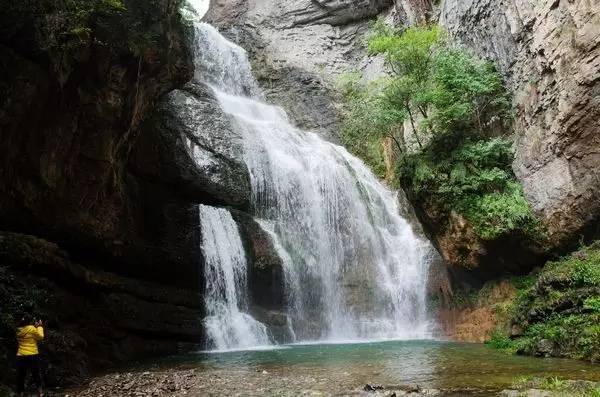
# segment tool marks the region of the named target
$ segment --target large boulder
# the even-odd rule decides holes
[[[136,145],[131,163],[136,175],[151,181],[161,181],[172,186],[192,201],[215,205],[228,205],[246,210],[250,204],[250,184],[248,171],[243,161],[243,145],[241,136],[232,126],[230,120],[222,111],[210,88],[200,83],[189,83],[181,89],[171,92],[160,104],[157,110],[145,125],[145,132]]]

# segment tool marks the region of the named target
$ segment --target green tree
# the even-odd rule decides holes
[[[479,237],[485,240],[493,239],[510,232],[518,231],[531,236],[539,234],[536,221],[511,168],[513,157],[510,140],[502,136],[508,131],[512,117],[509,97],[503,85],[501,76],[491,62],[478,58],[464,48],[453,45],[443,30],[437,26],[412,27],[401,31],[392,28],[379,21],[374,26],[368,41],[369,51],[373,54],[382,54],[390,71],[389,76],[367,84],[356,74],[346,76],[341,87],[346,101],[346,120],[342,133],[342,140],[354,153],[361,157],[381,175],[383,164],[380,151],[375,150],[381,138],[392,137],[399,155],[398,172],[399,183],[416,202],[427,202],[444,211],[457,211],[470,221]],[[406,144],[404,128],[409,128],[417,147]]]

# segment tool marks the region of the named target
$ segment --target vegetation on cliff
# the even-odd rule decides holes
[[[164,7],[176,9],[181,4],[179,0],[168,2],[147,2],[129,1],[126,6],[122,0],[72,0],[54,1],[44,0],[33,3],[29,2],[14,2],[6,8],[7,23],[12,22],[8,35],[21,29],[32,29],[35,39],[39,41],[40,49],[46,53],[56,72],[70,73],[78,62],[90,56],[89,51],[90,46],[106,47],[116,51],[130,51],[140,57],[150,52],[161,38],[155,24],[157,15],[163,15]],[[46,15],[45,19],[40,19],[40,15]]]
[[[596,362],[600,361],[600,243],[596,242],[563,259],[547,263],[532,286],[519,290],[512,305],[510,318],[512,339],[508,335],[498,332],[492,340],[491,346],[504,348],[526,354],[577,358]]]
[[[451,213],[455,213],[468,221],[478,238],[485,242],[511,234],[529,238],[536,238],[540,233],[536,220],[511,169],[513,154],[510,140],[506,137],[512,118],[509,97],[503,86],[501,77],[492,64],[476,57],[463,48],[451,44],[440,27],[412,27],[401,32],[377,22],[369,41],[369,49],[374,54],[383,54],[391,72],[389,76],[370,83],[364,83],[358,75],[345,75],[341,85],[346,101],[347,116],[342,134],[343,143],[354,153],[365,160],[381,177],[385,173],[384,158],[380,143],[382,139],[392,140],[395,151],[397,169],[395,179],[404,189],[411,200],[431,219],[424,222],[440,229],[446,228]]]

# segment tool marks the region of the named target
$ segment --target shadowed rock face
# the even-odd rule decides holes
[[[68,253],[53,243],[32,236],[14,233],[0,232],[0,297],[3,313],[0,323],[0,358],[0,382],[13,383],[15,327],[23,311],[32,311],[45,322],[45,335],[41,350],[44,379],[48,386],[78,382],[90,375],[91,371],[147,356],[184,351],[198,345],[203,335],[201,321],[202,306],[200,292],[181,289],[153,282],[146,282],[83,266],[72,259]]]
[[[527,198],[547,226],[553,245],[559,246],[586,233],[598,233],[594,228],[600,215],[600,138],[598,134],[600,126],[600,12],[596,3],[587,1],[554,1],[550,2],[481,0],[459,1],[448,0],[444,3],[441,20],[454,36],[482,55],[495,61],[503,72],[514,95],[514,104],[516,109],[515,142],[516,156],[513,167],[524,188]]]
[[[6,6],[0,18],[0,139],[0,229],[22,233],[0,233],[0,292],[3,297],[0,354],[11,364],[15,321],[24,309],[42,315],[48,324],[49,384],[78,380],[91,370],[146,355],[176,352],[180,342],[200,342],[202,306],[199,293],[201,260],[197,202],[214,199],[215,191],[185,186],[193,169],[173,166],[183,161],[175,139],[141,128],[161,97],[191,78],[194,65],[186,43],[187,29],[178,13],[179,0],[142,1],[126,0],[122,10],[100,10],[85,0],[76,4],[82,10],[77,19],[61,2],[14,2]],[[0,383],[11,379],[12,370],[1,370]],[[165,156],[155,156],[159,147]]]
[[[111,258],[107,266],[117,271],[150,279],[167,279],[178,282],[171,272],[162,272],[162,264],[182,255],[178,250],[190,240],[170,231],[164,224],[168,217],[180,211],[171,204],[183,201],[159,181],[138,181],[128,170],[129,156],[141,132],[139,127],[161,96],[189,79],[192,73],[191,55],[185,44],[186,29],[179,18],[179,1],[161,0],[149,6],[144,1],[130,0],[125,3],[126,10],[112,13],[91,10],[87,19],[78,22],[89,35],[65,42],[74,17],[68,9],[58,3],[46,6],[40,2],[12,4],[0,21],[0,53],[2,98],[0,103],[2,147],[0,153],[0,221],[2,227],[42,236],[71,248],[86,259]],[[176,262],[184,269],[198,268],[196,255]],[[92,6],[85,2],[79,5],[82,9]]]

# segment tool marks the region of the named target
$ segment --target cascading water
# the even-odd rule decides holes
[[[227,40],[208,24],[196,23],[196,58],[197,80],[205,82],[212,88],[224,112],[228,114],[244,140],[244,160],[250,172],[254,213],[262,227],[269,232],[282,259],[288,302],[288,313],[297,340],[367,340],[393,338],[427,338],[428,324],[425,309],[425,298],[430,244],[414,235],[410,226],[399,214],[397,196],[382,185],[364,164],[341,147],[328,142],[313,133],[300,130],[292,126],[283,110],[265,103],[252,74],[245,50]],[[214,259],[222,260],[223,253],[214,252]],[[213,277],[223,277],[216,269]],[[224,280],[212,280],[220,284]]]
[[[247,262],[237,225],[227,210],[200,205],[200,222],[202,233],[202,248],[205,258],[205,303],[207,315],[204,320],[206,328],[207,336],[210,347],[220,350],[235,348],[245,348],[271,344],[266,327],[244,311],[248,311],[247,281]]]

